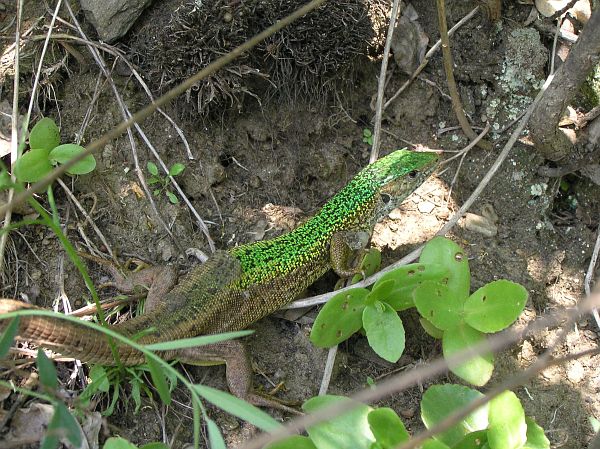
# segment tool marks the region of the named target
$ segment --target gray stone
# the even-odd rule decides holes
[[[144,9],[150,4],[152,0],[80,0],[81,9],[85,12],[86,17],[95,28],[101,40],[107,42],[113,42],[126,34],[129,29],[141,14]]]

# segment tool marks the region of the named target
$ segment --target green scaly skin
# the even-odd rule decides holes
[[[270,240],[244,245],[225,252],[218,252],[204,264],[192,270],[168,293],[164,293],[166,281],[159,279],[149,291],[147,305],[153,305],[145,314],[113,328],[129,336],[150,328],[138,342],[152,343],[227,331],[240,330],[290,302],[330,268],[338,266],[347,253],[347,249],[336,236],[365,232],[370,235],[374,224],[396,207],[430,175],[437,163],[437,156],[432,153],[420,153],[398,150],[368,166],[357,175],[311,219],[291,232]],[[20,320],[19,339],[32,341],[61,353],[84,361],[109,365],[115,363],[105,337],[80,326],[43,317],[31,317]],[[165,351],[162,355],[166,359],[179,358],[188,361],[199,358],[208,363],[226,360],[223,352],[204,349],[201,354],[188,351]],[[132,365],[143,363],[143,355],[126,346],[118,346],[121,364]],[[0,313],[31,307],[12,300],[0,300]]]

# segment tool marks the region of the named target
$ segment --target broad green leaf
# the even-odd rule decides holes
[[[172,204],[177,204],[179,203],[179,199],[178,198],[173,192],[167,191],[165,192],[169,200]]]
[[[600,432],[600,421],[593,416],[591,416],[588,418],[593,431],[596,432],[594,433]]]
[[[54,120],[48,117],[45,117],[38,121],[31,131],[29,138],[29,144],[30,148],[34,149],[38,148],[48,150],[48,151],[54,148],[60,144],[60,131]]]
[[[94,386],[94,391],[109,392],[110,385],[105,368],[101,365],[95,365],[91,367],[89,372],[89,376]]]
[[[185,168],[185,165],[180,163],[175,163],[169,170],[169,175],[172,176],[176,176],[183,172]]]
[[[264,449],[318,449],[314,444],[310,438],[303,436],[295,435],[281,441],[265,446]]]
[[[57,402],[55,405],[54,413],[48,426],[44,440],[42,442],[41,449],[53,449],[57,447],[61,438],[67,439],[73,446],[78,447],[81,445],[82,439],[81,431],[79,425],[66,407],[62,402]]]
[[[470,290],[470,271],[467,256],[461,247],[447,238],[438,236],[429,241],[425,246],[418,261],[424,264],[440,264],[446,268],[449,272],[447,278],[441,281],[459,298],[465,299],[469,296]]]
[[[194,347],[208,345],[251,335],[255,331],[249,330],[242,330],[244,331],[229,332],[211,335],[205,335],[197,337],[176,340],[151,344],[144,346],[148,349],[154,351],[161,351],[178,349]]]
[[[308,428],[307,432],[314,444],[319,449],[369,449],[375,440],[370,428],[367,417],[372,408],[366,405],[341,396],[324,395],[311,398],[303,404],[302,408],[305,412],[309,413],[336,403],[341,402],[348,404],[348,408],[354,406],[350,411],[327,421],[315,425]]]
[[[443,331],[434,326],[431,322],[420,316],[419,321],[423,328],[426,332],[428,334],[432,337],[436,339],[441,339],[443,336]]]
[[[7,170],[1,167],[0,172],[0,190],[6,189],[12,187],[13,183],[9,174]]]
[[[58,163],[59,164],[64,164],[85,151],[85,148],[75,144],[64,144],[56,147],[49,152],[49,159]],[[89,154],[68,169],[67,173],[74,175],[81,175],[89,173],[95,169],[96,165],[96,160],[92,154]]]
[[[381,263],[381,252],[377,248],[371,247],[368,251],[363,258],[361,262],[360,267],[361,271],[368,277],[372,275],[379,270]],[[351,284],[354,284],[358,282],[362,279],[362,274],[355,274],[351,281]]]
[[[487,284],[476,291],[466,300],[465,307],[465,320],[472,327],[482,332],[489,333],[497,332],[507,327],[515,321],[522,312],[525,306],[528,296],[527,290],[519,284],[506,280],[498,280]]]
[[[393,279],[396,283],[394,289],[385,301],[398,311],[404,310],[414,306],[413,297],[413,292],[416,287],[425,281],[436,280],[440,281],[447,278],[449,272],[447,268],[438,264],[428,264],[416,263],[403,266],[393,270],[382,276],[374,285]]]
[[[526,416],[525,420],[527,425],[527,440],[523,448],[524,449],[550,449],[550,443],[548,439],[545,435],[543,428],[536,423],[532,418]]]
[[[243,400],[223,391],[202,385],[194,385],[194,389],[201,397],[215,405],[221,409],[233,415],[254,425],[262,430],[266,432],[278,429],[282,426],[268,414],[256,407]]]
[[[38,367],[40,379],[41,384],[47,388],[53,390],[58,389],[58,383],[57,374],[56,370],[52,361],[50,361],[42,349],[38,348],[37,356],[36,361]]]
[[[386,407],[382,407],[370,412],[367,417],[372,432],[377,442],[381,445],[382,449],[390,449],[394,448],[400,444],[409,440],[410,436],[403,423],[394,410]]]
[[[386,303],[377,302],[373,305],[369,305],[364,308],[362,320],[363,325],[370,346],[379,356],[388,361],[394,363],[401,357],[405,347],[405,331],[401,320],[396,311]]]
[[[106,441],[102,449],[137,449],[137,446],[125,439],[121,437],[109,437]]]
[[[390,297],[390,293],[391,294],[395,288],[396,281],[389,279],[391,280],[385,280],[381,282],[377,282],[373,287],[371,291],[366,300],[367,304],[372,304],[376,301],[382,301],[387,302],[386,299]]]
[[[227,449],[224,441],[223,437],[219,428],[213,420],[209,418],[206,418],[206,422],[207,424],[210,447],[210,449]]]
[[[24,153],[16,162],[14,168],[14,173],[17,179],[21,182],[36,182],[52,171],[53,167],[48,157],[49,151],[48,149],[40,148],[35,148]]]
[[[429,439],[431,440],[426,440],[421,447],[421,449],[449,449],[451,448],[442,442],[434,439]]]
[[[157,165],[152,162],[147,162],[147,167],[148,171],[151,175],[158,176],[159,171]]]
[[[315,346],[323,348],[331,347],[336,345],[348,338],[362,327],[362,317],[365,299],[370,292],[366,289],[362,288],[357,288],[340,293],[331,298],[323,307],[319,313],[314,323],[310,336],[310,340]]]
[[[165,375],[161,366],[156,362],[152,359],[146,356],[146,362],[150,371],[151,376],[153,384],[157,391],[162,402],[168,406],[171,402],[171,396],[170,392]]]
[[[523,408],[520,401],[514,393],[510,391],[505,391],[490,401],[488,418],[489,424],[487,436],[490,449],[519,449],[527,442],[527,425]]]
[[[15,337],[18,331],[19,323],[19,317],[14,317],[16,318],[11,319],[0,337],[0,359],[5,358],[9,352],[9,350],[13,343]]]
[[[484,396],[483,394],[475,390],[462,385],[448,384],[442,385],[435,385],[429,388],[424,394],[421,403],[421,416],[425,426],[429,429],[462,407],[471,403],[471,402]],[[436,436],[435,439],[441,441],[449,446],[453,446],[459,443],[469,433],[488,428],[488,406],[484,405],[473,412],[458,423],[446,431]]]
[[[488,352],[473,357],[469,360],[461,364],[451,364],[450,369],[453,373],[470,383],[477,386],[484,386],[491,377],[494,367],[493,363],[494,358],[492,353]],[[452,329],[445,331],[442,340],[443,353],[446,360],[456,353],[485,341],[486,335],[464,324]]]
[[[463,321],[463,310],[464,298],[460,298],[450,290],[447,286],[436,281],[426,281],[414,289],[413,297],[415,305],[420,315],[429,321],[437,328],[443,330],[447,330],[455,327]]]
[[[487,430],[480,430],[467,434],[462,441],[452,447],[452,449],[482,449],[487,442]]]

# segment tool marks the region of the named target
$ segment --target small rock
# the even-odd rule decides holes
[[[498,229],[496,225],[489,219],[485,217],[470,213],[465,214],[465,228],[474,232],[477,232],[487,237],[492,237],[498,234]]]
[[[576,360],[569,364],[567,371],[567,376],[570,381],[574,383],[579,383],[585,376],[585,371],[583,366],[580,361]]]
[[[413,408],[410,408],[406,409],[400,410],[400,415],[405,418],[409,419],[414,417],[415,413],[415,409]]]
[[[432,203],[428,201],[423,201],[419,203],[417,207],[418,207],[419,212],[427,214],[432,212],[435,207],[436,206]]]
[[[143,11],[151,2],[151,0],[80,0],[81,9],[85,13],[86,17],[96,30],[101,40],[107,42],[113,42],[124,36]]]

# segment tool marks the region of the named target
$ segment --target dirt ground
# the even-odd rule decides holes
[[[183,163],[187,169],[177,178],[190,201],[206,222],[218,249],[280,235],[319,208],[368,162],[370,147],[363,140],[363,129],[370,129],[381,56],[362,58],[354,65],[341,86],[312,99],[309,93],[279,96],[265,92],[263,102],[247,94],[234,107],[220,106],[218,113],[203,117],[182,100],[166,108],[188,139],[194,159],[190,160],[176,130],[157,113],[142,123],[142,128],[166,164]],[[598,229],[600,187],[583,177],[570,176],[562,190],[560,180],[539,176],[536,169],[545,163],[524,136],[470,211],[477,214],[491,207],[497,216],[497,234],[491,238],[466,228],[463,221],[448,235],[466,249],[471,262],[472,290],[501,277],[523,284],[531,294],[518,326],[542,314],[574,306],[583,294],[583,283]],[[501,19],[495,23],[479,12],[452,36],[455,74],[467,114],[476,128],[491,122],[493,150],[472,149],[459,167],[456,159],[444,167],[377,227],[372,242],[383,250],[385,264],[393,262],[431,238],[470,194],[489,169],[512,130],[502,130],[528,106],[547,73],[552,36],[524,23],[532,6],[505,1]],[[208,245],[188,208],[182,203],[174,205],[163,195],[154,198],[159,212],[175,238],[168,236],[141,190],[128,137],[123,136],[107,145],[97,156],[98,168],[90,175],[66,181],[86,208],[122,260],[133,256],[154,264],[176,263],[184,270],[196,262],[184,252],[191,247],[209,253]],[[600,418],[600,356],[583,358],[548,369],[516,391],[526,410],[544,429],[554,448],[585,448],[592,433],[588,417]],[[313,310],[301,319],[293,320],[286,314],[261,320],[247,341],[256,371],[255,384],[269,390],[272,384],[286,383],[281,398],[300,402],[317,395],[327,352],[313,347],[308,338]],[[384,112],[382,150],[383,154],[411,143],[446,151],[445,159],[468,144],[460,130],[446,129],[457,124],[448,96],[440,53],[435,54],[424,73]],[[26,297],[33,303],[50,307],[60,291],[62,281],[74,308],[84,305],[87,293],[83,282],[49,230],[31,225],[11,235],[8,281],[0,292],[5,297]],[[402,313],[407,332],[406,352],[396,365],[379,359],[360,336],[341,346],[329,393],[348,394],[366,386],[368,377],[377,380],[441,356],[441,345],[422,331],[415,313]],[[137,444],[174,437],[173,448],[185,447],[192,440],[189,398],[182,388],[163,420],[160,407],[147,403],[137,415],[121,406],[108,420],[108,432],[122,434]],[[40,104],[44,113],[58,119],[63,139],[75,139],[96,89],[98,73],[92,62],[85,68],[70,54],[57,82],[44,86],[48,99]],[[495,375],[483,391],[532,363],[558,333],[554,329],[526,340],[497,356]],[[460,382],[449,373],[377,404],[396,409],[412,434],[423,428],[418,414],[422,391],[435,382]],[[108,86],[103,85],[82,142],[90,142],[122,120],[121,112]],[[557,350],[558,357],[597,347],[600,333],[592,318],[582,318]],[[83,218],[57,186],[57,201],[71,240],[84,250],[83,232],[104,250]],[[148,103],[146,96],[127,72],[113,78],[132,111]],[[210,412],[233,447],[248,435],[239,420],[210,407]],[[439,37],[434,1],[413,1],[423,30],[433,43]],[[225,389],[223,367],[187,368],[194,380]],[[477,4],[469,1],[448,3],[448,20],[451,27]],[[408,79],[391,61],[386,99]],[[331,273],[311,288],[307,295],[331,291],[336,279]],[[140,166],[147,177],[146,162],[154,159],[140,139],[135,137]],[[134,56],[141,27],[121,44]],[[157,2],[147,14],[170,15],[169,2]],[[109,279],[97,266],[89,265],[97,285]],[[4,82],[3,99],[9,99],[9,82]],[[428,201],[434,209],[419,206]],[[254,87],[260,98],[261,84]],[[148,80],[153,88],[161,82]]]

